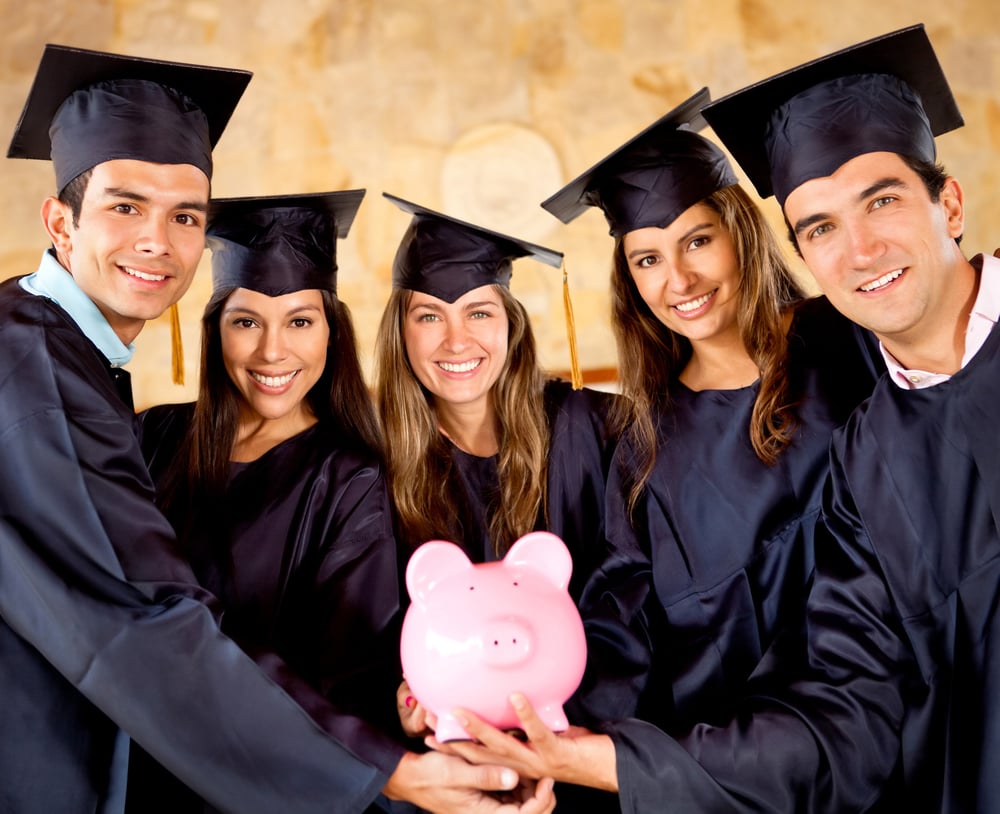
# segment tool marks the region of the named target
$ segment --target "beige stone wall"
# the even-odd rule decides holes
[[[611,241],[600,213],[593,211],[564,227],[538,207],[539,201],[691,93],[706,84],[717,97],[785,68],[859,40],[924,21],[965,116],[966,128],[939,139],[940,157],[965,186],[970,212],[965,245],[970,252],[1000,246],[1000,17],[994,0],[841,0],[837,2],[766,0],[214,0],[0,0],[0,135],[12,133],[44,42],[252,69],[256,74],[216,152],[215,194],[222,196],[272,194],[364,187],[370,191],[349,237],[340,243],[340,294],[352,309],[367,365],[381,308],[388,292],[391,258],[408,218],[380,196],[383,190],[566,252],[583,365],[592,368],[614,365],[614,344],[607,321],[607,278]],[[0,278],[32,271],[45,243],[37,209],[54,184],[45,162],[0,161]],[[132,366],[138,405],[192,398],[197,374],[198,320],[210,286],[207,258],[182,306],[188,386],[170,385],[168,333],[164,319],[146,326]],[[532,313],[545,365],[556,370],[568,365],[559,273],[532,260],[517,262],[512,287]],[[779,217],[772,199],[764,207],[777,226]]]

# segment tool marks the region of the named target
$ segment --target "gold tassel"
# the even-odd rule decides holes
[[[564,260],[562,264],[563,280],[563,296],[565,316],[570,354],[571,366],[571,382],[574,390],[581,389],[583,383],[578,358],[576,336],[575,322],[568,284],[568,275]]]
[[[183,345],[178,307],[176,303],[170,306],[169,313],[171,334],[172,380],[175,385],[184,385],[184,370]]]

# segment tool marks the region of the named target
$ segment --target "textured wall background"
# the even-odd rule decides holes
[[[216,196],[276,194],[363,187],[370,190],[350,236],[339,244],[340,294],[352,309],[367,364],[388,287],[392,255],[409,218],[381,197],[382,190],[565,251],[577,319],[581,362],[592,369],[614,365],[614,344],[608,325],[607,284],[611,240],[596,209],[565,227],[537,206],[541,200],[700,87],[708,86],[715,97],[837,48],[917,22],[924,22],[966,119],[966,128],[938,139],[940,157],[965,186],[970,211],[964,245],[969,253],[1000,246],[1000,18],[994,0],[850,0],[789,3],[783,0],[206,0],[0,0],[0,138],[8,142],[45,42],[250,69],[256,74],[216,151]],[[0,278],[32,271],[45,244],[37,208],[55,184],[47,162],[0,160]],[[207,256],[182,307],[188,385],[171,385],[166,320],[150,323],[140,337],[132,368],[138,405],[190,399],[195,391],[200,313],[210,290]],[[512,288],[532,313],[545,366],[562,370],[568,365],[559,273],[530,259],[516,262]],[[763,206],[779,229],[778,208],[772,199]]]

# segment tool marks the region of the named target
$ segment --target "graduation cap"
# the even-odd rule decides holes
[[[650,226],[665,228],[687,209],[719,189],[737,183],[737,178],[721,150],[696,132],[706,125],[700,113],[710,98],[708,88],[703,88],[600,161],[540,205],[565,223],[570,222],[592,205],[603,211],[613,237],[633,230]]]
[[[273,297],[305,289],[318,289],[336,292],[336,240],[347,235],[367,190],[357,189],[313,194],[216,199],[211,202],[207,230],[207,243],[212,252],[213,288],[242,287]]]
[[[60,191],[79,174],[103,162],[116,159],[133,159],[158,163],[195,165],[212,178],[212,151],[252,75],[246,71],[142,58],[47,44],[8,151],[8,157],[53,160]]]
[[[810,179],[829,176],[844,163],[864,153],[884,151],[933,162],[937,156],[933,137],[960,127],[964,122],[922,23],[851,46],[766,79],[706,105],[703,114],[763,198],[774,194],[782,206],[792,190]]]
[[[396,205],[414,216],[399,245],[393,264],[393,286],[422,292],[451,303],[469,291],[484,285],[496,284],[508,287],[512,272],[512,261],[518,257],[531,256],[545,264],[558,268],[562,266],[562,253],[447,216],[387,193],[382,194]]]
[[[413,217],[401,241],[393,262],[393,287],[421,292],[451,303],[469,291],[485,285],[498,285],[509,287],[514,259],[530,256],[549,266],[562,269],[564,305],[571,360],[571,376],[573,387],[578,389],[582,384],[576,349],[575,328],[566,272],[560,252],[451,217],[384,192],[383,196]]]

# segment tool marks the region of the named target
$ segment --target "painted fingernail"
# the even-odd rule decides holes
[[[416,699],[411,695],[407,695],[404,701],[406,708],[411,709],[416,705]]]

